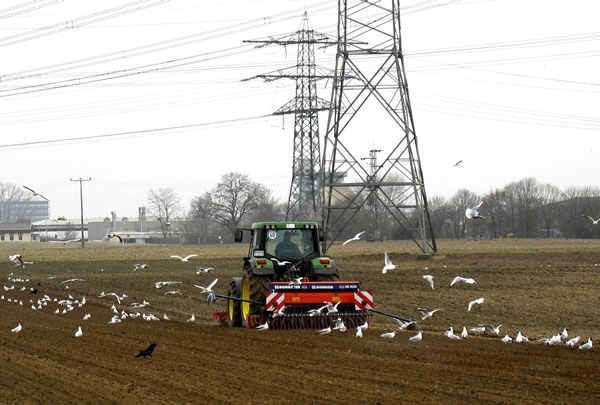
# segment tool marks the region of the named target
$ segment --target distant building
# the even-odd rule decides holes
[[[11,223],[31,223],[49,218],[49,203],[45,200],[30,200],[28,201],[6,201],[0,202],[0,222]]]
[[[6,223],[0,223],[0,242],[31,242],[31,223],[14,223],[10,224]]]
[[[44,242],[61,241],[81,240],[81,219],[70,219],[60,218],[58,219],[47,219],[35,222],[31,224],[31,240]],[[84,240],[88,240],[88,225],[86,220],[83,224],[84,232]]]

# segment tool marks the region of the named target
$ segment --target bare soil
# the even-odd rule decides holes
[[[537,343],[535,338],[560,332],[569,315],[553,316],[550,312],[555,300],[570,300],[565,296],[553,296],[553,284],[534,288],[518,288],[503,276],[503,266],[514,269],[516,278],[523,279],[543,277],[570,281],[568,264],[549,272],[547,263],[587,263],[586,278],[597,287],[598,278],[592,265],[596,256],[591,253],[541,253],[530,255],[497,255],[497,259],[484,262],[497,270],[475,294],[492,296],[490,285],[494,276],[515,301],[489,313],[473,319],[472,324],[504,312],[506,332],[514,336],[516,330],[529,324],[524,318],[508,316],[521,305],[526,312],[533,301],[542,312],[546,304],[545,329],[542,321],[531,324],[529,344],[502,343],[499,336],[472,336],[456,342],[440,333],[453,323],[456,330],[463,327],[458,308],[444,307],[447,316],[418,323],[425,336],[421,342],[409,342],[415,331],[399,332],[392,341],[381,338],[379,334],[395,329],[389,318],[376,316],[363,338],[356,338],[354,329],[320,336],[312,330],[286,331],[264,331],[224,327],[211,321],[212,310],[224,310],[223,302],[210,308],[199,298],[194,304],[199,310],[196,322],[186,322],[187,312],[168,311],[172,320],[149,321],[128,318],[117,324],[107,323],[114,314],[110,307],[116,301],[87,294],[88,303],[64,314],[54,314],[55,309],[63,310],[64,306],[52,301],[40,309],[31,309],[44,294],[59,300],[72,296],[78,299],[83,295],[77,288],[90,288],[89,284],[74,284],[67,291],[32,278],[28,281],[13,281],[19,273],[9,264],[1,268],[4,286],[16,285],[14,290],[0,290],[0,358],[1,366],[0,391],[4,403],[116,403],[195,404],[242,403],[247,404],[328,403],[383,404],[415,403],[560,404],[600,404],[600,357],[598,348],[587,351]],[[475,268],[483,266],[481,260],[470,254],[450,254],[430,262],[417,262],[390,254],[403,267],[427,266],[441,284],[432,292],[426,282],[415,277],[413,290],[423,287],[417,296],[395,297],[386,285],[424,272],[422,268],[406,274],[393,274],[386,281],[376,270],[372,279],[366,277],[385,310],[410,307],[414,316],[415,301],[426,294],[437,294],[432,302],[461,298],[467,289],[455,290],[442,285],[442,280],[451,279],[455,272],[442,273],[442,265],[454,266],[485,279]],[[598,307],[588,308],[576,303],[581,312],[591,311],[591,315],[578,319],[573,312],[571,329],[583,331],[582,341],[598,331]],[[152,342],[159,344],[151,358],[135,358],[136,354]],[[162,317],[163,308],[139,309]],[[382,255],[377,254],[375,268],[382,267]],[[78,326],[82,326],[83,337],[73,337]],[[10,331],[20,323],[23,331],[16,333]],[[30,286],[39,288],[36,294],[29,292]],[[92,314],[88,321],[81,320],[86,313]]]

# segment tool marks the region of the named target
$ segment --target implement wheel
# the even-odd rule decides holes
[[[256,316],[260,317],[266,301],[266,293],[268,292],[270,279],[268,277],[254,274],[249,266],[245,266],[243,272],[241,280],[241,299],[256,301],[263,303],[262,305],[242,301],[240,307],[241,305],[242,324],[248,327],[252,327],[252,323],[248,318]]]
[[[335,274],[316,274],[315,277],[315,281],[339,281],[339,276],[336,272]]]
[[[242,327],[241,302],[239,301],[229,299],[228,302],[227,312],[228,314],[228,322],[229,326],[238,327]],[[234,277],[229,286],[228,294],[227,295],[232,297],[241,298],[241,288],[242,282],[240,277]]]

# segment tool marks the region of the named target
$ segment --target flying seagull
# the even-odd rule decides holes
[[[289,261],[281,261],[278,259],[274,257],[273,257],[270,259],[278,264],[276,265],[283,266],[284,266],[288,264],[293,264]]]
[[[136,271],[142,269],[149,269],[149,265],[145,264],[136,263],[135,265],[134,263],[134,270],[132,271]]]
[[[162,287],[170,285],[180,284],[183,282],[171,281],[160,281],[155,283],[155,287],[158,289],[162,288]]]
[[[360,236],[364,233],[366,232],[364,231],[357,233],[354,237],[349,239],[342,243],[344,244],[341,245],[345,245],[351,241],[360,240]]]
[[[476,284],[476,281],[472,278],[467,278],[459,276],[457,276],[451,281],[450,286],[454,286],[455,284],[459,282],[463,282],[467,284]]]
[[[493,326],[489,324],[483,324],[478,326],[482,327],[486,327],[489,331],[495,335],[499,335],[500,333],[500,329],[502,325],[503,324],[501,324],[496,327]]]
[[[462,162],[462,160],[457,161],[455,164],[453,164],[454,167],[459,166]]]
[[[483,304],[481,303],[485,302],[485,298],[482,297],[475,300],[469,302],[468,307],[468,311],[470,312],[473,306],[473,305],[478,304]]]
[[[396,265],[394,265],[390,259],[388,254],[386,250],[384,256],[385,264],[382,270],[382,273],[386,274],[388,270],[391,270],[396,269]]]
[[[438,311],[442,309],[437,309],[430,311],[425,308],[417,308],[417,311],[421,312],[423,314],[422,316],[422,320],[423,320],[430,318]]]
[[[471,208],[467,208],[465,212],[465,216],[469,219],[482,218],[486,218],[482,216],[481,216],[478,210],[484,202],[482,200],[479,204]]]
[[[596,225],[600,223],[600,217],[599,219],[595,219],[590,216],[586,215],[583,215],[581,216],[587,218],[591,220],[593,225]]]
[[[207,273],[215,269],[212,267],[208,267],[204,268],[199,266],[197,267],[196,268],[196,274]]]
[[[332,331],[331,327],[326,327],[328,328],[321,329],[316,332],[321,335],[332,333],[330,332]]]
[[[411,320],[412,321],[406,321],[406,322],[399,319],[396,319],[399,325],[399,329],[404,331],[415,327],[416,326],[416,322]]]
[[[185,257],[181,258],[183,257],[176,255],[172,255],[169,257],[173,258],[177,258],[180,259],[181,262],[188,262],[190,258],[198,256],[198,254],[190,254]]]
[[[218,278],[217,278],[211,282],[208,286],[204,287],[205,286],[193,285],[196,287],[201,289],[201,293],[209,293],[214,291],[212,289],[218,281]]]
[[[135,356],[136,358],[142,356],[145,358],[150,357],[152,357],[153,352],[155,348],[157,345],[156,343],[152,343],[145,349],[140,350],[140,352]]]
[[[260,330],[268,330],[269,328],[268,322],[267,320],[264,324],[258,325],[253,329]]]
[[[427,280],[431,288],[434,289],[434,276],[427,274],[428,275],[423,275],[422,277]]]
[[[32,196],[38,196],[42,198],[47,201],[50,201],[46,197],[38,193],[32,189],[28,187],[23,185],[23,187],[29,191],[34,195]]]

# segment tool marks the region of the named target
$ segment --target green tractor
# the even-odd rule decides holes
[[[228,300],[228,322],[233,326],[244,326],[251,327],[265,320],[276,307],[287,307],[286,315],[297,317],[305,313],[324,299],[340,300],[337,286],[339,278],[335,261],[322,255],[320,249],[324,234],[315,222],[261,222],[253,224],[250,229],[238,229],[235,234],[235,242],[242,242],[244,233],[250,233],[249,255],[243,258],[243,269],[242,276],[233,278],[229,287],[228,296],[234,298]],[[271,294],[283,290],[288,291],[288,299],[293,300],[286,304],[266,302],[269,297],[276,299],[281,295]],[[325,291],[326,295],[318,295],[313,293]],[[291,291],[296,291],[292,298]]]

